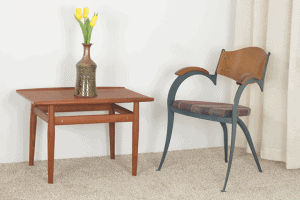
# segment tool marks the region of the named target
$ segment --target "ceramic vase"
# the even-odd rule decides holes
[[[90,50],[92,43],[88,44],[82,43],[83,47],[84,47],[84,51],[82,59],[76,64],[76,83],[74,95],[80,97],[93,97],[97,96],[96,79],[96,70],[97,66],[90,57]]]

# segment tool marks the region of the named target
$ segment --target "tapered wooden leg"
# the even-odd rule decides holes
[[[109,122],[109,127],[110,143],[110,157],[111,159],[115,159],[115,124],[116,123],[112,122],[110,124]],[[112,109],[110,109],[109,112],[110,116],[111,115],[115,114],[114,110]]]
[[[33,108],[34,110],[34,106],[35,105],[31,104],[31,108],[30,123],[30,136],[29,153],[29,165],[32,166],[34,165],[34,160],[35,146],[36,130],[37,119],[37,115],[35,114]]]
[[[55,114],[54,107],[55,106],[51,105],[49,106],[48,107],[48,183],[53,183],[54,161],[54,155],[55,137]]]
[[[134,116],[133,122],[132,141],[132,175],[135,176],[137,175],[137,169],[138,151],[138,146],[139,128],[139,102],[134,102],[134,106],[133,110]]]

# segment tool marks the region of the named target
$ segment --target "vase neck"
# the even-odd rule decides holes
[[[90,48],[92,44],[91,43],[89,44],[82,43],[84,47],[83,59],[90,59]]]

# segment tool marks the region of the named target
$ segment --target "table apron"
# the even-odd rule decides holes
[[[93,111],[106,110],[110,110],[114,112],[120,113],[121,114],[99,115],[89,115],[69,116],[63,116],[55,117],[55,125],[61,125],[84,124],[102,123],[119,122],[132,122],[134,117],[134,113],[127,109],[115,104],[102,104],[98,105],[68,105],[54,106],[54,112],[64,112]],[[35,106],[33,110],[34,114],[36,115],[46,122],[50,121],[49,120],[48,111],[49,106]]]
[[[48,122],[48,114],[47,114],[40,109],[36,107],[34,107],[33,110],[34,114],[36,115],[46,122]]]
[[[89,115],[73,116],[69,116],[55,117],[55,125],[63,125],[82,124],[86,124],[101,123],[120,122],[132,122],[134,117],[134,114],[119,114],[115,115]]]
[[[110,109],[112,105],[110,104],[87,104],[83,105],[55,105],[55,112],[70,112],[87,111],[99,111],[108,110]],[[43,105],[41,106],[35,106],[37,107],[44,112],[48,113],[48,106]]]

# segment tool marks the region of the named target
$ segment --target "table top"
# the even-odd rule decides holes
[[[90,104],[113,103],[139,102],[154,101],[154,98],[148,97],[143,95],[127,89],[123,87],[97,87],[97,97],[78,97],[74,96],[74,92],[75,88],[73,87],[59,87],[57,88],[44,88],[28,89],[24,89],[16,90],[18,94],[19,94],[28,100],[36,105],[57,105],[80,104]]]

